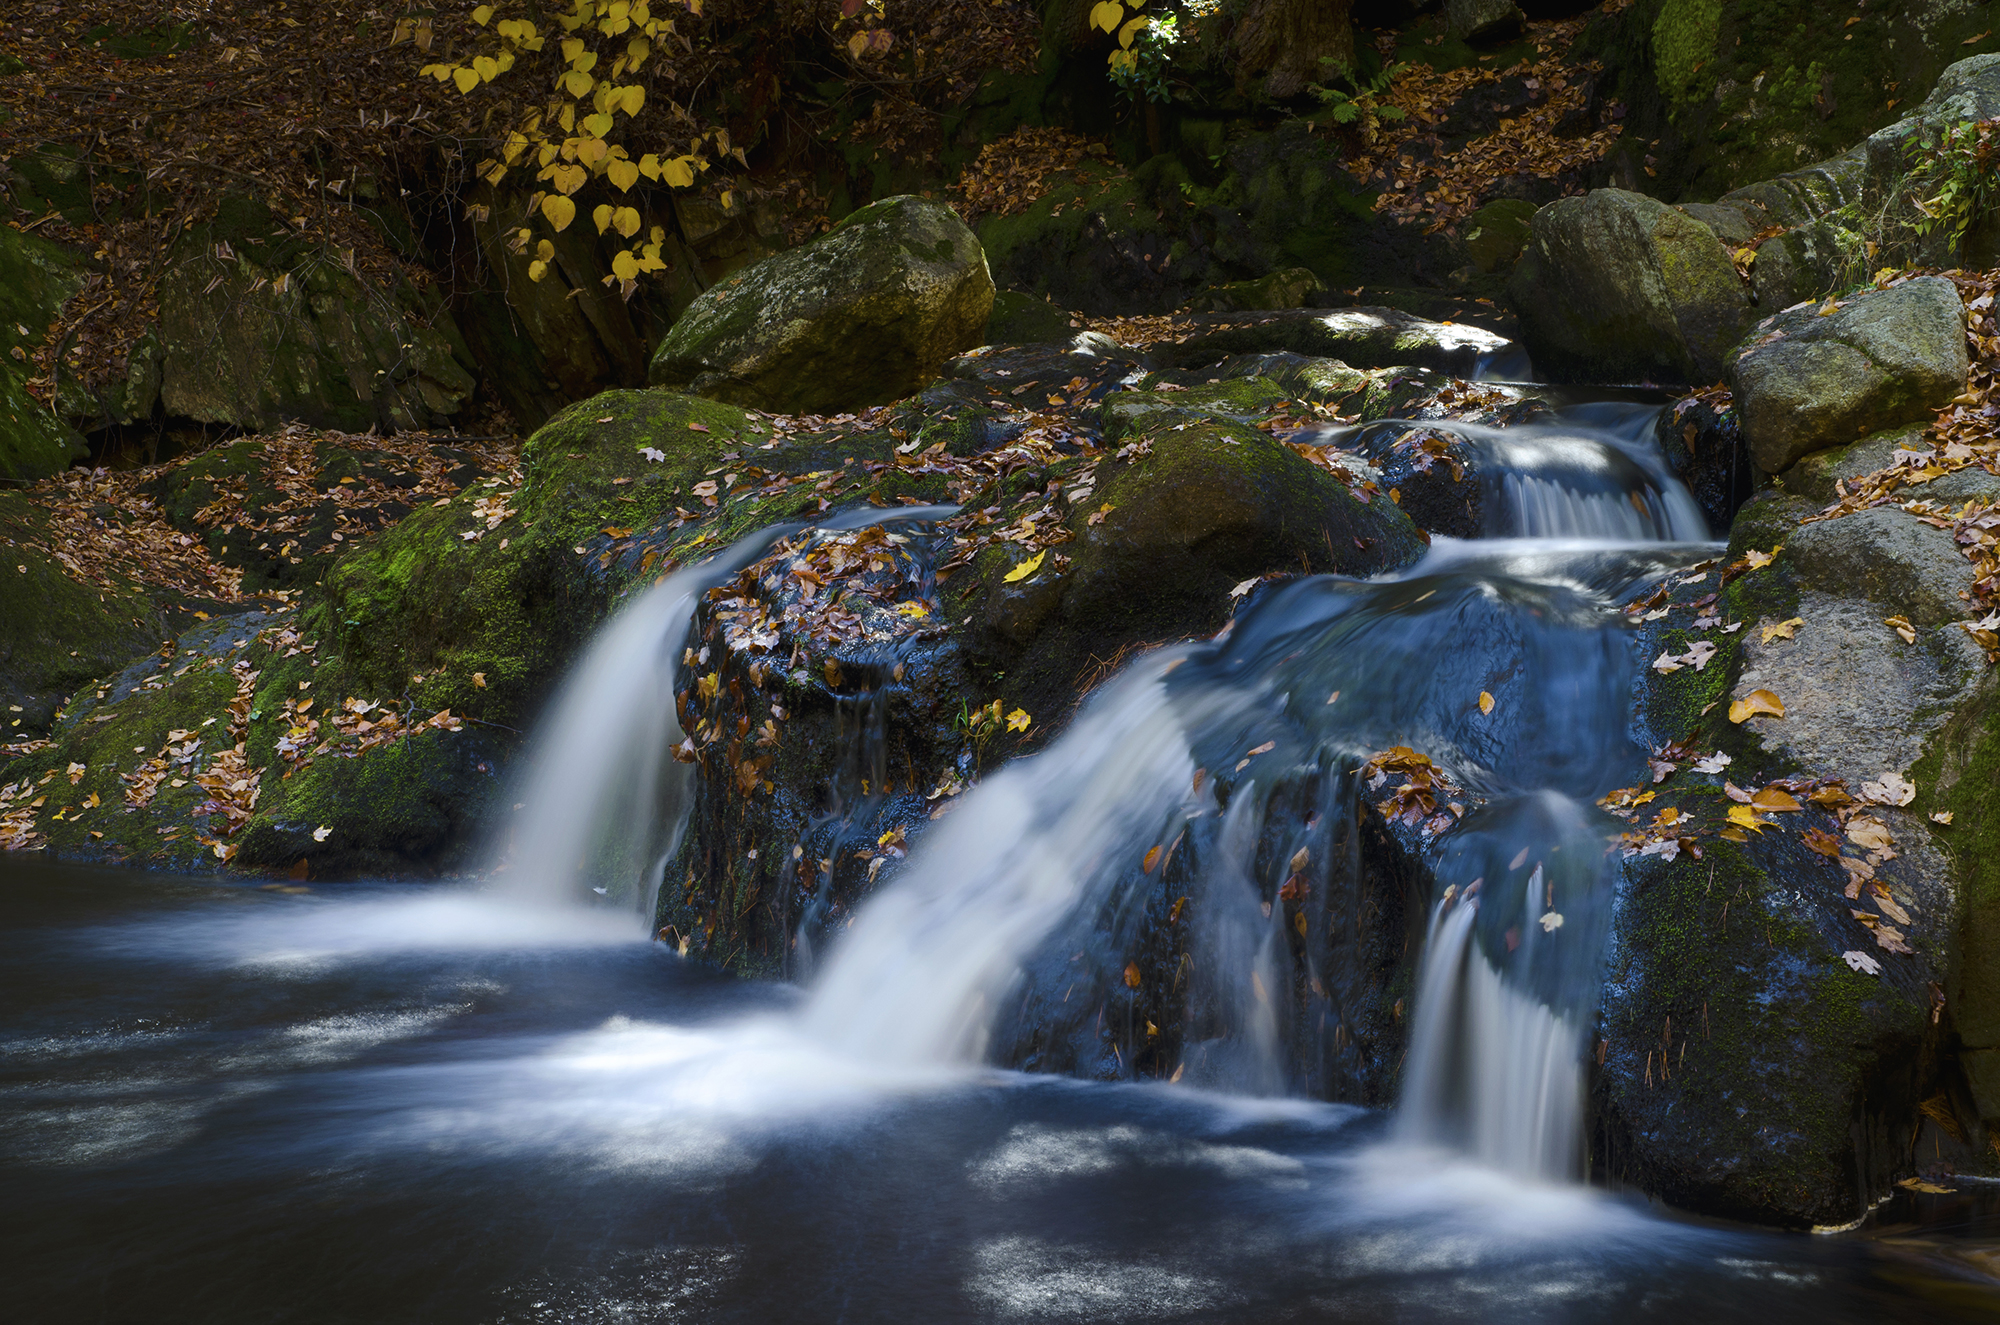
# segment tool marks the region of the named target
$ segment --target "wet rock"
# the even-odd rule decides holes
[[[651,382],[749,406],[792,412],[830,413],[892,401],[920,389],[949,358],[982,340],[993,305],[993,286],[979,242],[948,207],[916,197],[894,197],[863,208],[814,241],[745,269],[709,290],[682,314],[652,357]]]
[[[1474,377],[1483,364],[1516,349],[1513,343],[1485,329],[1463,324],[1434,322],[1394,309],[1361,307],[1337,310],[1305,310],[1256,314],[1208,315],[1194,319],[1196,330],[1180,343],[1153,347],[1154,358],[1165,367],[1199,369],[1233,356],[1280,352],[1339,360],[1353,368],[1422,367],[1462,377]]]
[[[1685,213],[1638,194],[1615,189],[1600,189],[1549,204],[1534,215],[1528,242],[1508,286],[1509,298],[1521,320],[1524,340],[1538,367],[1562,381],[1631,382],[1641,380],[1705,383],[1720,377],[1726,356],[1752,318],[1752,303],[1720,240],[1708,226]]]
[[[1957,1003],[1945,992],[1980,940],[1981,866],[1931,814],[1980,801],[1965,774],[1996,751],[1986,743],[1984,699],[1994,685],[1983,655],[1935,594],[1950,539],[1891,507],[1798,527],[1818,509],[1809,499],[1767,491],[1741,509],[1728,556],[1734,575],[1718,593],[1714,569],[1676,578],[1662,618],[1641,632],[1641,656],[1678,655],[1703,639],[1717,651],[1700,666],[1643,669],[1639,713],[1655,750],[1675,741],[1637,825],[1667,804],[1685,817],[1680,851],[1627,858],[1603,1009],[1597,1094],[1599,1162],[1613,1174],[1688,1207],[1791,1226],[1845,1226],[1890,1188],[1915,1144],[1964,1168],[1988,1165],[1979,1122],[1948,1103],[1977,1073],[1952,1050]],[[1723,835],[1729,810],[1781,778],[1803,809],[1753,815],[1752,831]],[[1731,704],[1759,690],[1778,695],[1785,713],[1730,716]],[[1775,561],[1748,570],[1743,554],[1783,544]],[[1908,644],[1883,619],[1895,614],[1918,624]],[[1977,1023],[1993,1005],[1982,991],[1963,1010]],[[1952,1121],[1956,1138],[1918,1110],[1923,1103]],[[1690,766],[1712,754],[1728,758],[1714,773]]]
[[[1727,531],[1736,513],[1755,488],[1755,473],[1741,435],[1740,421],[1733,402],[1703,394],[1683,398],[1661,412],[1654,431],[1654,438],[1669,466],[1695,497],[1712,531]]]
[[[1513,265],[1529,239],[1535,206],[1522,199],[1504,198],[1486,204],[1473,213],[1466,223],[1464,243],[1468,258],[1481,272],[1490,273],[1505,271]]]
[[[1813,308],[1798,308],[1763,322],[1728,367],[1746,442],[1758,467],[1766,473],[1779,473],[1805,454],[1885,428],[1925,419],[1964,388],[1969,367],[1963,305],[1952,282],[1927,276],[1839,301],[1828,316]]]

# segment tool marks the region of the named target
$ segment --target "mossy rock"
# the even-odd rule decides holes
[[[470,357],[441,303],[403,284],[386,288],[356,274],[330,253],[292,234],[258,201],[232,196],[212,221],[182,235],[161,282],[158,340],[161,401],[170,415],[252,429],[268,428],[287,420],[356,432],[421,428],[454,415],[470,397],[475,381],[462,360]]]
[[[1045,299],[1023,293],[1001,291],[996,293],[984,337],[985,343],[991,345],[1007,345],[1067,341],[1076,333],[1075,316]]]
[[[0,741],[48,731],[58,709],[78,687],[117,670],[136,656],[159,646],[165,629],[158,607],[142,587],[120,574],[104,585],[89,585],[72,576],[48,548],[51,540],[46,513],[21,494],[0,491],[0,707],[6,710],[0,726]]]
[[[1536,209],[1533,204],[1521,199],[1505,198],[1486,204],[1473,213],[1465,225],[1464,243],[1468,258],[1483,272],[1491,273],[1505,271],[1511,267],[1527,243],[1531,219]]]
[[[81,437],[46,405],[26,393],[23,357],[41,348],[66,302],[81,289],[89,274],[89,263],[81,253],[37,236],[0,225],[0,482],[26,483],[59,472],[88,453]]]
[[[899,400],[935,377],[946,360],[981,341],[993,306],[993,284],[977,239],[947,206],[908,196],[887,199],[854,212],[827,234],[741,271],[707,291],[683,313],[653,356],[651,382],[743,405],[797,413],[832,413]]]
[[[1326,285],[1308,268],[1296,267],[1276,271],[1253,280],[1226,283],[1210,287],[1190,301],[1189,308],[1199,311],[1285,310],[1312,306],[1315,296],[1325,293]]]

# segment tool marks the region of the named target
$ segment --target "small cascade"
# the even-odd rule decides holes
[[[1631,542],[1706,540],[1707,524],[1698,504],[1663,462],[1649,436],[1658,409],[1619,402],[1600,402],[1561,410],[1558,422],[1496,426],[1466,422],[1393,419],[1319,434],[1327,443],[1356,448],[1377,460],[1385,459],[1400,440],[1418,430],[1449,434],[1469,453],[1485,492],[1485,535],[1489,537],[1590,538]]]
[[[787,530],[775,529],[751,536],[710,561],[675,572],[633,596],[599,632],[563,684],[528,744],[531,755],[514,777],[505,803],[521,807],[489,847],[487,872],[496,891],[517,901],[551,905],[576,904],[594,893],[651,916],[662,866],[679,841],[688,807],[688,769],[670,759],[669,750],[683,738],[674,707],[675,676],[697,596],[753,560]]]

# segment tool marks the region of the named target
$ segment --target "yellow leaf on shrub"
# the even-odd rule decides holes
[[[494,12],[493,6],[489,4],[482,4],[473,9],[471,16],[474,22],[481,26],[485,26],[491,18]]]
[[[608,134],[614,126],[614,121],[611,115],[603,113],[594,113],[582,119],[582,127],[590,135],[601,138]]]
[[[534,282],[540,282],[546,274],[549,265],[547,261],[538,259],[530,262],[528,269],[529,279]]]
[[[490,82],[501,72],[499,62],[492,57],[486,56],[475,57],[472,63],[472,67],[481,81]]]
[[[595,80],[586,73],[576,69],[572,69],[564,73],[561,81],[563,88],[573,96],[580,97],[587,95],[595,84]]]
[[[612,224],[621,235],[629,239],[637,234],[642,225],[642,219],[636,209],[628,206],[616,209],[612,219]]]
[[[540,205],[542,213],[556,231],[561,233],[574,219],[577,211],[575,203],[565,196],[559,194],[545,197]]]
[[[601,235],[610,225],[615,210],[610,204],[601,204],[593,210],[593,221],[597,230]]]
[[[1124,15],[1123,6],[1114,0],[1103,0],[1093,6],[1090,15],[1090,26],[1094,29],[1100,29],[1108,33],[1116,30]]]
[[[616,254],[612,262],[612,270],[618,279],[626,281],[635,279],[640,271],[640,264],[631,251],[625,250]]]
[[[628,191],[637,181],[641,173],[640,167],[629,160],[612,160],[606,167],[606,177],[621,191]]]
[[[686,156],[681,156],[662,163],[661,172],[666,182],[672,187],[685,188],[692,185],[695,175],[692,165],[694,158]]]

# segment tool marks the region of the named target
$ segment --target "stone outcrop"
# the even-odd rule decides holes
[[[1879,430],[1925,419],[1964,389],[1969,366],[1964,307],[1954,284],[1935,277],[1907,281],[1883,290],[1864,291],[1821,307],[1797,307],[1760,323],[1728,368],[1746,444],[1757,466],[1767,473],[1781,472],[1806,453],[1849,442]]]
[[[917,391],[952,356],[981,342],[993,304],[993,286],[979,242],[948,207],[916,197],[895,197],[864,207],[813,242],[760,262],[710,289],[682,314],[652,357],[651,382],[742,405],[789,412],[833,413],[892,401]]]

